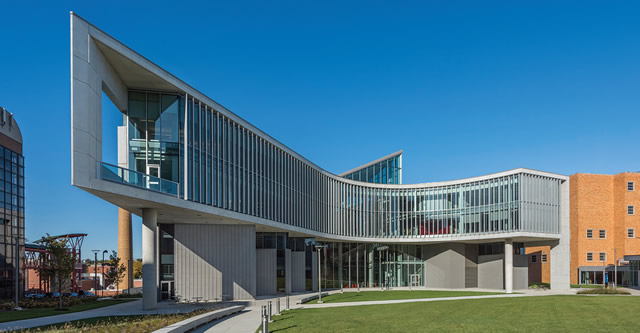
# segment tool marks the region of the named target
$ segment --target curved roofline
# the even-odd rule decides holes
[[[337,176],[343,177],[354,172],[364,169],[370,166],[378,163],[396,156],[402,155],[403,151],[404,150],[400,150],[398,151],[393,153],[377,159],[373,161],[360,166],[347,171],[340,174]]]
[[[188,94],[206,104],[265,140],[311,167],[323,175],[340,182],[371,188],[397,188],[406,189],[443,186],[453,185],[477,181],[520,173],[525,173],[560,179],[569,179],[567,176],[524,168],[519,168],[487,175],[448,181],[420,183],[414,184],[379,184],[350,180],[325,170],[258,128],[191,86],[108,34],[73,12],[69,12],[71,16],[77,17],[89,25],[89,34],[94,40],[147,71],[166,83],[176,88],[179,93]],[[387,158],[396,154],[402,154],[402,150],[382,158]],[[126,87],[131,89],[135,88],[144,89],[140,87]],[[113,62],[111,66],[118,67]]]

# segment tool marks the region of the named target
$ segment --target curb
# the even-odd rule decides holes
[[[239,305],[241,306],[234,306],[227,308],[213,311],[189,318],[185,320],[178,322],[157,330],[152,333],[181,333],[186,332],[195,328],[199,326],[218,319],[241,311],[246,307]]]
[[[303,304],[309,301],[319,298],[317,294],[315,295],[314,295],[302,298],[295,303],[297,304]],[[321,293],[322,297],[325,297],[329,295],[328,292],[323,292]]]

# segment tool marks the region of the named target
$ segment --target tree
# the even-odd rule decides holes
[[[62,309],[62,293],[63,289],[66,289],[71,280],[74,267],[74,259],[72,254],[66,246],[66,240],[64,239],[52,237],[48,234],[44,236],[37,242],[45,248],[47,254],[44,259],[43,265],[41,265],[37,268],[39,276],[48,281],[55,281],[57,284],[59,296],[59,308]]]
[[[126,271],[126,266],[121,263],[121,258],[118,257],[116,251],[113,251],[110,257],[109,264],[112,268],[107,272],[105,273],[105,277],[110,280],[116,284],[116,290],[119,290],[118,286],[120,282],[124,279]]]
[[[138,258],[133,263],[133,275],[134,279],[138,279],[142,278],[142,259]]]

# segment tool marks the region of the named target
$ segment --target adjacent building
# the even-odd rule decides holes
[[[19,291],[21,295],[24,288],[24,281],[22,276],[24,255],[24,228],[25,224],[24,173],[23,139],[18,125],[12,113],[0,107],[0,230],[0,298],[14,298],[16,275],[16,270],[18,271]]]
[[[640,173],[626,172],[613,175],[585,174],[579,173],[571,176],[571,283],[590,284],[603,284],[603,274],[608,275],[608,281],[612,283],[617,275],[617,285],[625,285],[638,286],[638,258],[640,254],[640,238],[637,234],[640,230],[640,217],[637,212],[640,202],[640,193],[637,187],[640,182]],[[619,267],[614,267],[617,261]]]
[[[338,176],[323,169],[78,16],[71,13],[71,118],[72,184],[142,218],[143,307],[154,308],[158,300],[172,298],[184,300],[251,299],[261,295],[312,290],[321,282],[326,287],[420,286],[446,288],[479,287],[510,291],[528,287],[528,268],[524,248],[548,245],[552,289],[569,289],[569,178],[562,175],[522,168],[467,179],[417,184],[401,184],[402,154],[395,154]],[[101,110],[103,92],[122,114],[123,122],[118,131],[118,162],[108,163],[102,159]]]

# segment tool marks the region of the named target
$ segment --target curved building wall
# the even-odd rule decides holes
[[[318,232],[340,236],[373,238],[422,237],[438,237],[444,235],[468,235],[513,232],[558,233],[560,178],[524,172],[510,172],[474,179],[434,184],[400,185],[381,185],[348,180],[312,166],[276,146],[264,138],[227,117],[223,112],[191,97],[171,95],[170,103],[159,103],[169,95],[165,93],[129,91],[128,130],[130,134],[130,149],[136,149],[140,157],[129,161],[130,168],[144,173],[153,168],[162,178],[180,182],[180,196],[187,200]],[[178,159],[178,141],[181,149]]]
[[[539,243],[551,246],[551,284],[556,288],[568,289],[568,261],[558,259],[568,257],[568,177],[526,169],[518,169],[485,176],[452,181],[409,185],[368,183],[344,178],[326,171],[82,19],[72,13],[71,82],[71,118],[72,184],[142,217],[142,246],[145,286],[143,306],[152,309],[159,281],[164,298],[173,294],[196,298],[203,288],[211,288],[212,279],[201,277],[193,280],[204,287],[189,289],[190,279],[205,267],[212,277],[223,273],[213,297],[254,295],[265,288],[255,282],[270,278],[269,288],[291,289],[292,252],[290,248],[257,249],[256,238],[262,233],[286,232],[292,241],[313,237],[312,241],[332,243],[324,256],[334,253],[336,257],[321,259],[326,269],[334,266],[336,284],[419,285],[435,287],[463,287],[481,283],[479,255],[482,243],[500,243],[504,253],[504,276],[495,277],[504,281],[505,290],[512,291],[514,244]],[[102,91],[125,116],[123,126],[118,128],[118,165],[109,165],[102,160]],[[257,266],[267,254],[276,265],[276,276],[266,274]],[[305,262],[305,275],[315,279],[316,256],[310,256]],[[215,241],[200,236],[206,232],[217,233],[224,229],[229,234]],[[226,264],[230,252],[238,257],[230,266]],[[224,262],[225,272],[216,271],[217,261]],[[157,242],[164,244],[160,252],[167,255],[158,256]],[[231,288],[235,283],[241,283],[241,288]]]

